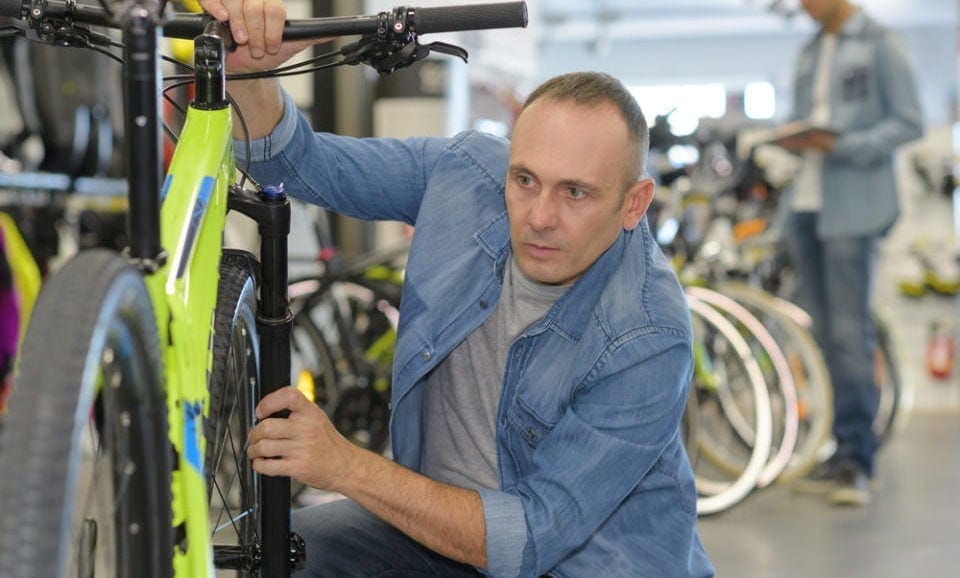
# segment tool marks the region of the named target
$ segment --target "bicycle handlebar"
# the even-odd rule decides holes
[[[516,27],[527,27],[527,11],[525,2],[512,2],[425,8],[404,8],[407,12],[414,31],[419,34]],[[283,36],[285,40],[298,40],[315,38],[345,36],[375,33],[384,21],[379,14],[366,16],[312,18],[287,21]],[[69,16],[73,20],[80,23],[115,28],[119,26],[105,9],[95,6],[81,5],[69,0],[47,0],[44,16],[56,18]],[[177,13],[163,23],[163,36],[191,39],[202,33],[209,17],[201,14]],[[30,5],[20,0],[0,0],[0,16],[15,18],[25,18]]]

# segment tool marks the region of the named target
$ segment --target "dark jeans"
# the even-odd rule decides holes
[[[872,476],[877,440],[872,428],[880,399],[874,373],[873,356],[875,337],[871,313],[871,293],[878,252],[879,239],[875,236],[834,239],[818,239],[816,233],[817,213],[793,213],[787,237],[797,278],[799,303],[812,317],[815,338],[823,350],[833,384],[835,413],[833,432],[839,446],[834,459],[856,461]]]
[[[307,546],[306,568],[294,575],[298,577],[363,578],[426,578],[430,577],[475,578],[481,575],[475,568],[436,554],[370,513],[351,500],[344,499],[294,511],[292,518],[293,530],[301,535]]]

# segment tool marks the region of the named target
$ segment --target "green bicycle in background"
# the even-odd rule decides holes
[[[245,455],[245,435],[255,422],[253,410],[261,397],[290,383],[290,315],[287,299],[287,244],[290,205],[280,186],[257,186],[254,192],[235,182],[231,108],[225,89],[225,52],[231,41],[225,26],[197,14],[169,16],[162,1],[134,0],[117,6],[87,7],[72,0],[0,0],[0,15],[17,20],[0,31],[58,45],[86,47],[116,57],[109,49],[123,48],[130,246],[124,254],[98,250],[80,253],[49,279],[40,294],[25,339],[0,446],[0,575],[5,578],[64,577],[211,577],[218,568],[249,576],[285,577],[305,555],[303,543],[289,529],[290,479],[255,475]],[[430,49],[466,57],[464,50],[446,44],[419,45],[418,34],[526,25],[526,5],[513,3],[419,9],[400,8],[372,16],[310,19],[286,24],[285,39],[362,35],[360,40],[313,62],[315,69],[342,64],[370,63],[383,75],[426,56]],[[161,33],[195,40],[195,93],[167,175],[161,177],[158,37]],[[227,209],[243,213],[258,222],[261,241],[259,262],[251,254],[222,249]],[[88,26],[110,26],[123,30],[122,45]]]

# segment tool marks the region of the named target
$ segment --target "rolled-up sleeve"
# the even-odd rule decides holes
[[[293,139],[296,130],[299,115],[297,107],[289,93],[284,92],[284,110],[283,115],[271,134],[259,139],[249,141],[249,147],[246,141],[235,140],[235,153],[238,165],[242,165],[248,162],[263,162],[271,160],[276,154],[288,146]]]
[[[486,528],[486,545],[487,567],[484,573],[490,576],[518,576],[520,572],[527,539],[527,527],[521,497],[496,490],[480,489],[479,493],[482,501]]]

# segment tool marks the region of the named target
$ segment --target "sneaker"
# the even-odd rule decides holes
[[[831,460],[827,460],[816,465],[807,476],[799,479],[792,484],[791,490],[800,494],[821,495],[829,493],[837,488],[839,471],[835,462]]]
[[[872,494],[870,486],[870,478],[862,468],[853,464],[846,464],[839,469],[835,487],[830,494],[830,500],[832,504],[840,506],[855,506],[860,507],[868,505],[872,499]]]

